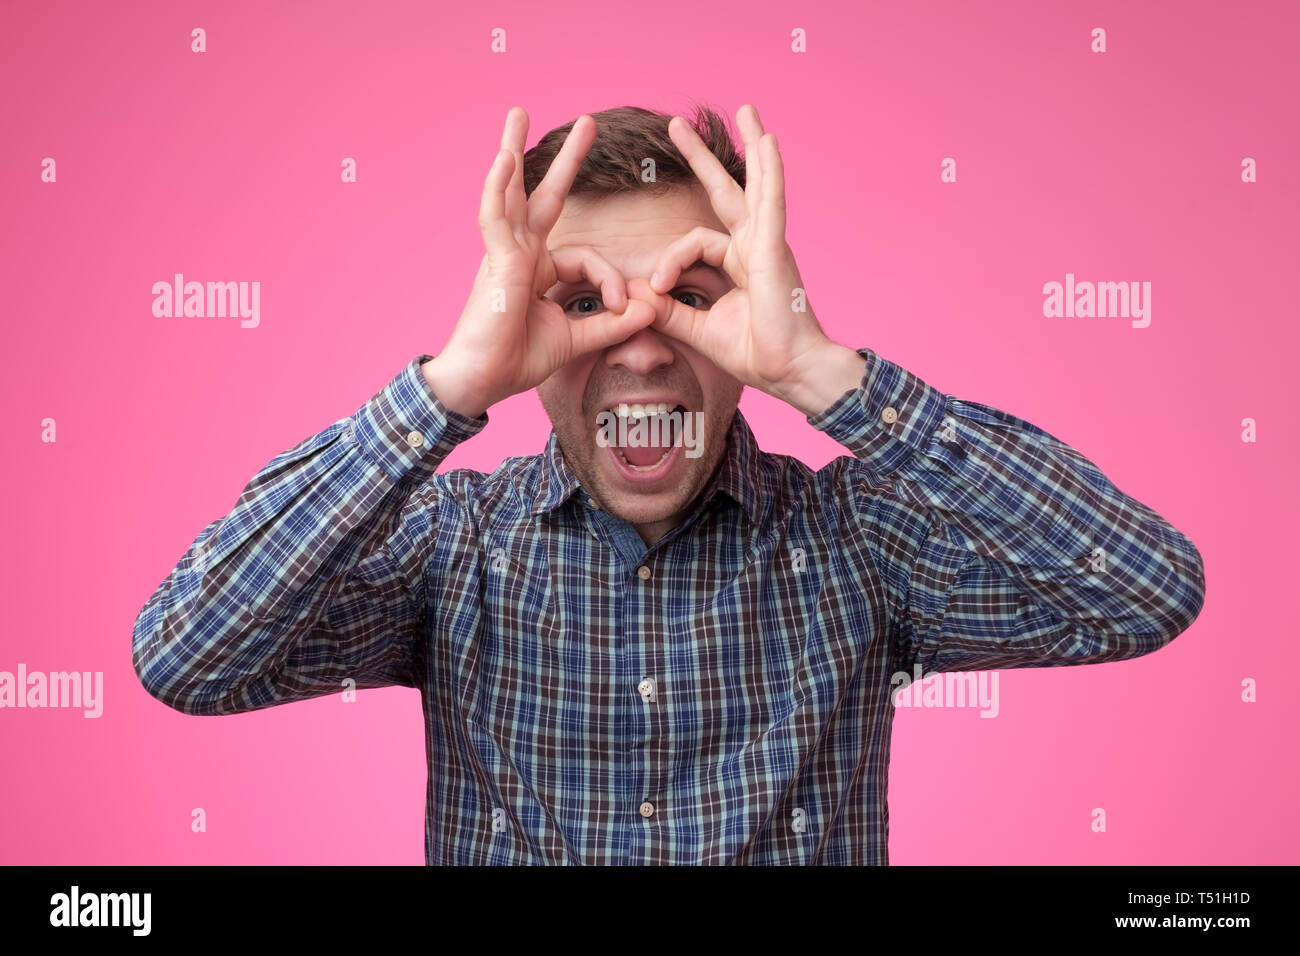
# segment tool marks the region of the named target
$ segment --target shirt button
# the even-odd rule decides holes
[[[601,506],[599,502],[592,497],[588,497],[587,502],[592,509],[600,510]]]
[[[651,576],[651,571],[647,566],[643,565],[638,567],[636,572],[639,578],[643,580],[648,580]]]
[[[406,440],[409,446],[417,448],[423,445],[425,440],[424,435],[419,431],[413,430],[406,435]]]
[[[655,691],[655,684],[653,680],[649,678],[645,678],[638,685],[638,692],[647,700],[651,699]]]
[[[644,818],[648,818],[652,816],[655,810],[654,805],[649,802],[643,802],[639,808],[639,812]]]
[[[882,421],[887,424],[892,424],[898,420],[898,412],[894,407],[888,406],[882,411],[881,416]]]

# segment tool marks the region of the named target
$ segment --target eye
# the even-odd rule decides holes
[[[673,294],[675,298],[692,308],[708,310],[708,298],[700,293],[683,290],[679,291],[675,290]],[[688,301],[682,299],[683,296],[691,297],[692,296],[699,300],[701,304],[693,305]]]
[[[565,309],[566,312],[570,312],[582,316],[594,314],[600,311],[604,308],[603,301],[600,296],[591,294],[586,294],[577,297],[569,302]],[[590,307],[580,308],[575,310],[575,306],[581,303],[588,303]]]

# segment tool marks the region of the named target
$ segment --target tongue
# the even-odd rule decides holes
[[[636,446],[631,445],[620,448],[624,456],[632,465],[640,467],[652,465],[658,462],[666,449],[656,445],[644,445]]]

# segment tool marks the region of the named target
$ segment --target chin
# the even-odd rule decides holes
[[[676,495],[670,497],[664,493],[656,493],[618,492],[600,499],[604,510],[629,524],[638,525],[650,524],[664,521],[678,514],[687,503],[678,499]]]

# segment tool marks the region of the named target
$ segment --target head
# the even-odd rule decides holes
[[[634,526],[648,545],[683,521],[725,455],[727,432],[744,386],[686,345],[648,326],[614,346],[573,359],[538,386],[538,394],[555,430],[565,460],[603,509]],[[711,207],[706,192],[668,134],[669,115],[631,106],[592,113],[597,125],[596,138],[569,191],[563,212],[548,238],[548,248],[577,244],[591,245],[627,280],[648,280],[659,255],[672,242],[699,225],[726,232]],[[700,451],[696,458],[677,446],[662,465],[638,471],[617,450],[599,443],[603,411],[640,400],[660,400],[692,415]],[[740,186],[745,186],[745,168],[722,116],[706,108],[697,109],[692,126]],[[734,286],[724,273],[704,264],[684,273],[670,295],[705,309]],[[571,122],[548,132],[524,157],[524,189],[531,197],[573,126]],[[560,283],[546,293],[567,310],[574,321],[590,321],[605,310],[598,286]]]

